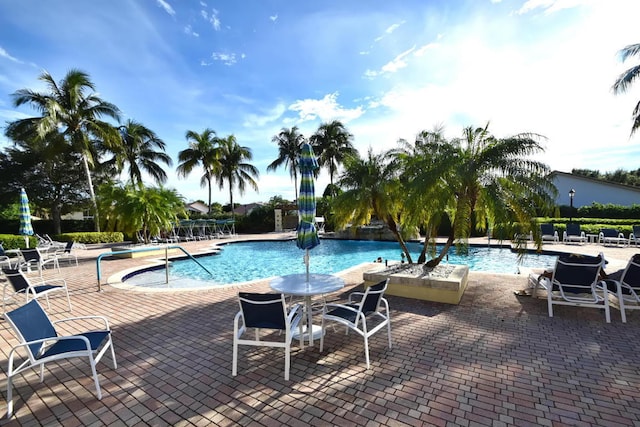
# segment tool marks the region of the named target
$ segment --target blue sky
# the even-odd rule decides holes
[[[187,147],[185,131],[212,128],[222,137],[233,133],[240,144],[252,148],[254,165],[260,169],[259,192],[233,193],[236,202],[266,201],[275,194],[293,200],[295,191],[287,170],[267,173],[266,166],[277,157],[277,147],[270,139],[284,127],[298,126],[309,137],[322,122],[340,119],[354,136],[354,144],[363,156],[370,146],[375,153],[393,147],[399,138],[413,140],[417,132],[444,123],[447,137],[459,136],[464,126],[481,126],[490,120],[490,129],[498,138],[520,132],[534,132],[547,136],[545,154],[539,157],[554,169],[568,172],[573,168],[607,170],[640,168],[640,140],[629,137],[632,110],[640,96],[640,83],[627,94],[615,97],[610,89],[617,76],[635,62],[620,63],[617,53],[625,45],[640,42],[637,31],[640,2],[636,0],[439,0],[331,0],[323,1],[245,0],[117,0],[88,2],[84,0],[0,0],[0,123],[35,114],[27,108],[14,109],[10,95],[20,88],[43,89],[37,78],[44,69],[60,80],[71,67],[88,72],[102,97],[120,107],[124,119],[133,118],[155,131],[167,144],[174,163],[167,186],[178,189],[188,200],[207,199],[206,189],[200,188],[198,170],[186,179],[176,177],[177,153]],[[213,200],[228,204],[228,189],[214,191]],[[328,182],[327,173],[322,173],[317,187],[322,191]],[[0,135],[0,147],[9,143]]]

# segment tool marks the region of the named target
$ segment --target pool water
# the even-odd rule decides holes
[[[218,284],[231,284],[282,275],[306,272],[303,257],[305,251],[298,249],[294,240],[290,241],[259,241],[232,243],[223,246],[220,254],[196,258],[213,273],[213,278],[192,260],[185,259],[172,262],[170,266],[170,287],[187,287],[210,286]],[[365,262],[374,262],[379,256],[383,261],[397,262],[401,260],[401,250],[398,242],[364,241],[322,239],[320,245],[310,250],[310,273],[336,273]],[[480,271],[502,273],[518,273],[518,267],[534,267],[541,268],[552,267],[557,257],[549,255],[527,254],[519,263],[518,254],[508,248],[484,247],[470,247],[468,255],[457,255],[454,247],[449,250],[448,260],[443,260],[443,264],[447,263],[468,265],[471,271]],[[164,267],[162,270],[148,271],[127,278],[126,283],[147,286],[157,285],[166,287]],[[411,242],[407,244],[414,262],[418,259],[422,245]]]

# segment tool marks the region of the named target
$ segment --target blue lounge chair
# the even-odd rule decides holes
[[[24,296],[25,303],[32,299],[36,299],[40,297],[44,297],[47,303],[47,307],[50,309],[49,295],[54,293],[61,292],[65,293],[70,312],[72,309],[67,285],[65,280],[61,278],[59,279],[40,280],[36,282],[31,282],[20,269],[2,268],[2,271],[7,280],[3,287],[2,313],[5,314],[6,310],[6,303],[14,298]],[[12,287],[13,293],[8,289]]]
[[[12,387],[13,377],[29,369],[36,367],[40,367],[40,381],[44,381],[44,365],[50,362],[79,357],[88,357],[96,389],[97,399],[101,399],[102,395],[96,369],[96,365],[110,348],[114,370],[117,366],[108,320],[101,316],[86,316],[75,318],[70,318],[52,322],[36,300],[32,300],[26,304],[6,314],[6,318],[21,342],[10,350],[8,359],[7,382],[7,419],[13,415]],[[104,329],[90,331],[74,335],[65,336],[59,335],[55,328],[55,324],[63,322],[69,322],[77,320],[84,323],[90,319],[95,319],[104,325]],[[16,357],[20,353],[24,360],[18,366],[14,366]]]
[[[600,279],[600,273],[605,263],[604,256],[601,252],[597,257],[572,254],[564,254],[559,256],[551,278],[540,277],[539,284],[547,290],[548,311],[549,317],[553,317],[553,305],[568,305],[604,309],[606,322],[610,324],[609,292],[605,282]]]
[[[613,293],[617,296],[618,303],[621,314],[622,323],[626,323],[626,310],[640,309],[640,254],[635,254],[629,261],[626,267],[619,278],[609,278],[605,280],[609,291]]]
[[[628,241],[628,245],[635,244],[633,245],[638,246],[638,243],[640,243],[640,226],[634,225],[632,228],[632,232],[630,233]]]
[[[600,230],[598,242],[604,245],[610,244],[619,245],[623,245],[627,244],[627,239],[625,239],[624,234],[615,229],[611,228],[602,228]]]
[[[576,242],[580,244],[583,244],[587,242],[586,235],[580,228],[579,224],[570,223],[566,225],[566,229],[563,234],[563,243],[571,243]]]
[[[542,242],[549,241],[553,243],[559,243],[559,236],[557,230],[555,230],[554,225],[550,223],[540,224],[540,228],[541,238]]]

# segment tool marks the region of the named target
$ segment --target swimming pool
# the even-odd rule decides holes
[[[258,241],[231,243],[224,245],[220,254],[201,257],[197,259],[214,274],[213,278],[193,261],[188,259],[173,261],[170,266],[170,288],[202,287],[238,283],[276,276],[304,272],[303,251],[297,248],[295,241]],[[401,251],[398,242],[364,241],[323,239],[320,245],[310,251],[310,273],[336,273],[365,262],[372,262],[378,258],[395,262],[401,260]],[[549,255],[529,254],[519,263],[517,254],[506,248],[483,247],[469,247],[469,255],[457,255],[454,248],[450,249],[447,263],[468,265],[471,271],[481,271],[503,273],[517,273],[519,267],[552,267],[557,257]],[[165,272],[163,268],[159,270],[147,271],[126,277],[126,283],[146,287],[168,287],[165,283]],[[419,243],[408,242],[408,247],[415,262],[422,248]]]

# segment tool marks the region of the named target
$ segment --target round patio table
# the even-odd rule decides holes
[[[337,291],[343,288],[345,283],[344,280],[336,276],[328,274],[310,274],[302,273],[300,274],[295,274],[279,276],[271,280],[270,285],[273,290],[289,295],[304,297],[305,303],[305,313],[307,316],[307,326],[303,338],[308,337],[309,345],[313,346],[314,335],[322,334],[321,327],[317,325],[313,325],[312,318],[312,296],[325,294]],[[306,332],[311,330],[311,333]]]

